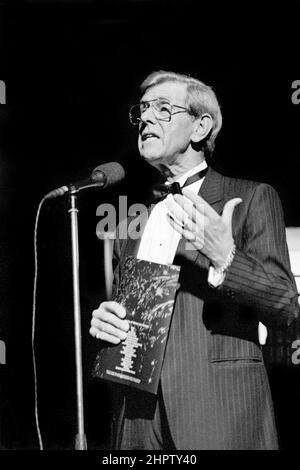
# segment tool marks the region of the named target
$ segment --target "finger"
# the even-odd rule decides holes
[[[175,224],[177,219],[181,225],[183,232],[177,227],[177,231],[179,231],[183,236],[189,240],[195,239],[200,237],[202,240],[204,232],[205,224],[209,224],[209,219],[205,220],[205,216],[197,210],[191,201],[187,201],[185,197],[178,196],[179,204],[177,202],[176,194],[176,202],[171,201],[173,200],[166,201],[166,205],[173,217]],[[219,214],[217,218],[220,218]],[[176,228],[175,226],[172,228]],[[187,233],[190,231],[191,233]]]
[[[193,221],[189,220],[186,220],[186,222],[184,226],[180,224],[175,220],[174,220],[170,214],[167,214],[167,217],[170,224],[175,230],[183,236],[189,241],[195,241],[197,237],[198,239],[197,230],[196,225]],[[202,233],[202,229],[200,232]]]
[[[191,221],[189,221],[189,222],[185,224],[183,231],[183,235],[187,241],[191,242],[196,249],[198,250],[202,248],[204,243],[204,235],[203,230],[198,230],[196,226],[196,224]]]
[[[165,200],[165,204],[170,213],[171,214],[174,221],[182,226],[183,226],[188,216],[187,212],[183,209],[185,208],[180,205],[176,203],[172,195]],[[189,201],[188,203],[186,201],[186,205],[189,204],[190,205]]]
[[[202,232],[201,230],[199,234],[196,233],[195,224],[191,221],[188,223],[183,227],[173,220],[171,216],[167,215],[168,216],[168,220],[172,227],[179,233],[188,241],[192,243],[195,249],[199,250],[203,247],[204,241],[203,234],[203,230]]]
[[[217,219],[219,216],[217,212],[199,195],[196,194],[191,191],[184,188],[183,187],[182,193],[183,191],[184,196],[188,198],[195,206],[197,210],[208,217]],[[173,197],[177,200],[178,196],[177,194]]]
[[[222,215],[222,219],[223,221],[227,226],[231,224],[233,212],[235,207],[242,202],[242,199],[240,198],[235,198],[233,199],[232,199],[225,204]]]
[[[99,330],[93,326],[91,326],[89,330],[89,334],[94,337],[96,337],[97,334]]]
[[[100,304],[100,307],[102,307],[110,312],[115,314],[116,315],[120,318],[125,318],[126,314],[126,309],[119,303],[115,301],[105,301]]]
[[[183,225],[176,220],[175,220],[171,214],[166,214],[167,218],[167,219],[170,224],[176,231],[182,235],[183,233]]]
[[[195,206],[190,199],[187,199],[187,198],[180,195],[174,195],[174,200],[178,206],[180,206],[183,212],[183,217],[186,217],[186,215],[195,221],[197,216],[198,212]]]
[[[93,318],[91,322],[91,325],[96,328],[101,332],[104,332],[116,337],[120,339],[121,340],[125,340],[127,336],[127,332],[116,327],[108,323],[107,323],[95,318]]]
[[[93,330],[91,327],[90,332],[90,334],[94,337],[98,339],[100,339],[116,345],[120,343],[121,341],[120,339],[107,333],[99,331]]]
[[[187,200],[181,196],[180,202],[178,202],[184,210],[184,218],[183,222],[184,226],[191,222],[191,221],[195,223],[196,228],[196,232],[202,232],[204,228],[205,223],[208,223],[209,223],[209,218],[202,212],[198,211],[194,204]],[[175,197],[177,203],[177,194]],[[206,222],[205,222],[205,218],[206,218]]]
[[[93,311],[92,317],[93,316],[92,322],[95,319],[111,325],[126,332],[129,330],[129,322],[125,319],[121,319],[116,315],[100,307],[98,310]]]
[[[102,315],[103,313],[104,312],[111,313],[122,319],[126,317],[126,311],[124,307],[119,303],[114,301],[104,301],[106,302],[102,302],[98,308],[98,309],[94,310],[93,315],[98,316]]]

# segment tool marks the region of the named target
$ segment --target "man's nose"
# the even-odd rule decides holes
[[[144,122],[154,122],[156,119],[153,109],[151,105],[150,105],[142,112],[141,113],[141,121]]]

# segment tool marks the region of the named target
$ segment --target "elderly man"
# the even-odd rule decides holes
[[[151,74],[141,85],[142,97],[140,103],[131,109],[130,116],[132,124],[139,124],[138,146],[141,157],[160,170],[170,182],[179,182],[183,194],[170,195],[156,204],[152,210],[139,240],[117,239],[115,245],[115,260],[119,263],[121,256],[134,255],[138,258],[159,263],[181,265],[181,270],[177,295],[161,375],[158,397],[125,386],[119,388],[119,398],[115,405],[116,448],[128,449],[277,449],[277,439],[270,390],[258,338],[258,323],[280,328],[290,324],[298,311],[297,296],[288,256],[281,204],[275,191],[269,185],[225,177],[208,167],[209,158],[214,148],[215,139],[222,125],[221,111],[216,97],[212,89],[195,78],[171,72],[158,71]],[[91,335],[112,344],[117,344],[126,338],[129,326],[124,308],[114,301],[104,302],[93,313],[90,331]],[[115,270],[115,282],[117,287],[122,271],[120,263]]]

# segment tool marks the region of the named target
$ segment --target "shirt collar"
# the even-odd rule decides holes
[[[205,169],[208,166],[206,161],[204,159],[202,162],[183,174],[179,177],[172,178],[172,181],[171,181],[167,183],[178,182],[182,188],[187,179],[200,171]]]

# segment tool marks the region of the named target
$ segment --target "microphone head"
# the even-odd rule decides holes
[[[122,181],[125,176],[125,172],[123,167],[117,162],[111,162],[100,165],[93,170],[91,177],[94,182],[104,183],[102,187],[108,187],[118,183]]]

